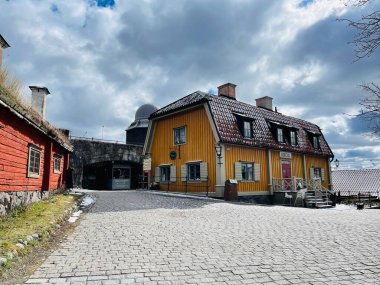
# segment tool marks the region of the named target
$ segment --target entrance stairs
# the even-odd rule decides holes
[[[316,193],[318,192],[315,190],[308,190],[305,194],[305,203],[306,207],[311,208],[332,208],[332,201],[329,200],[327,193],[320,192]]]

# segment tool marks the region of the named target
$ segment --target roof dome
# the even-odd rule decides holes
[[[150,115],[154,112],[158,110],[158,108],[151,104],[145,104],[141,106],[140,106],[137,110],[135,114],[135,121],[143,119],[148,119]]]

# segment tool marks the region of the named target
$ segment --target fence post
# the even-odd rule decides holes
[[[185,184],[185,192],[187,195],[187,182],[188,180],[186,175],[185,179],[186,177]]]
[[[167,180],[167,192],[169,192],[170,183],[170,179],[168,182]]]
[[[207,178],[206,186],[207,190],[207,196],[206,194],[207,198],[209,193],[209,188],[208,177]]]

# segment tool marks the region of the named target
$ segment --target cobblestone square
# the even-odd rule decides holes
[[[150,192],[128,191],[98,191],[93,193],[97,198],[97,202],[90,212],[84,215],[74,233],[53,253],[48,258],[26,283],[31,284],[148,284],[156,285],[173,284],[380,284],[380,252],[379,248],[380,224],[380,210],[311,209],[276,206],[264,206],[233,203],[226,203],[221,201],[164,196]]]

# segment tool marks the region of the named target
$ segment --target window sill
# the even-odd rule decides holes
[[[63,172],[55,170],[52,172],[55,174],[61,174]]]
[[[35,179],[40,178],[40,175],[38,174],[27,174],[27,178],[37,178]]]
[[[239,182],[246,183],[254,183],[259,181],[251,180],[242,180]]]
[[[174,143],[174,146],[185,145],[187,143],[185,142],[183,143]]]

